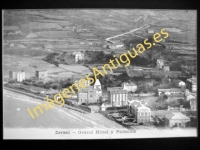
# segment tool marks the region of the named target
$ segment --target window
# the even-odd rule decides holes
[[[113,102],[115,101],[115,94],[110,95],[112,96]]]

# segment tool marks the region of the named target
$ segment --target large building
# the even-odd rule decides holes
[[[131,116],[135,117],[135,118],[138,124],[139,123],[151,122],[151,112],[150,108],[149,108],[144,105],[139,101],[138,100],[134,100],[132,101],[128,101],[128,115]]]
[[[128,92],[127,90],[123,90],[122,87],[112,87],[108,88],[110,87],[107,88],[108,94],[108,99],[112,107],[118,107],[127,106],[127,100],[128,100],[127,96]]]
[[[43,79],[48,76],[48,74],[47,70],[43,69],[41,70],[37,70],[36,73],[36,77],[39,79]]]
[[[25,80],[25,72],[24,71],[20,72],[9,71],[9,78],[11,79],[19,81],[17,82],[23,82],[21,81]]]
[[[94,84],[93,86],[89,86],[86,88],[80,89],[80,91],[78,93],[78,102],[79,104],[86,103],[95,103],[99,102],[100,98],[101,100],[102,94],[101,83],[100,83],[98,79],[97,79]],[[87,82],[86,84],[88,84]]]

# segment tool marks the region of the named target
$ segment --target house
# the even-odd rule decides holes
[[[180,112],[173,112],[170,114],[166,115],[164,119],[165,121],[165,127],[185,127],[188,125],[186,124],[190,122],[190,118]]]
[[[168,127],[185,127],[189,125],[190,119],[189,117],[180,112],[177,112],[165,110],[158,110],[160,111],[156,111],[152,112],[152,116],[154,119],[157,125]],[[189,111],[184,111],[184,113],[188,112]]]
[[[43,79],[48,76],[48,74],[47,70],[43,69],[39,70],[37,70],[36,73],[36,77],[39,79]]]
[[[154,33],[154,29],[148,29],[148,33]]]
[[[75,62],[78,62],[80,60],[84,60],[84,53],[78,52],[74,52],[71,54],[75,56]]]
[[[108,99],[112,107],[116,107],[127,106],[127,100],[128,100],[127,96],[128,92],[127,90],[123,90],[123,88],[121,87],[109,87],[107,88],[108,94]]]
[[[197,78],[193,76],[192,78],[187,79],[186,84],[188,88],[191,92],[197,92]]]
[[[25,72],[24,71],[20,72],[9,71],[9,78],[12,79],[19,81],[17,82],[23,82],[21,81],[25,80]]]
[[[134,101],[128,101],[128,115],[131,116],[135,117],[136,121],[139,123],[151,122],[151,112],[150,108],[149,108],[141,103],[141,102],[137,100],[132,100]]]
[[[14,43],[10,43],[9,46],[10,47],[14,47],[16,45]]]
[[[170,71],[170,66],[168,65],[164,65],[163,67],[163,71],[168,72],[166,71]]]
[[[123,82],[122,84],[123,90],[127,90],[129,92],[135,92],[137,89],[137,85],[136,84],[132,82],[128,83],[127,82]]]
[[[170,69],[169,65],[165,64],[168,62],[166,60],[162,59],[157,59],[157,63],[156,61],[157,65],[158,70],[159,69],[162,69],[164,71],[170,71]]]
[[[180,87],[185,87],[186,86],[185,82],[181,81],[178,83],[179,88]]]

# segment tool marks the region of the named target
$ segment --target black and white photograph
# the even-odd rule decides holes
[[[3,107],[3,139],[131,139],[154,138],[197,137],[197,52],[197,10],[181,9],[143,9],[85,8],[77,8],[67,9],[2,9],[2,63],[3,97],[2,101]]]

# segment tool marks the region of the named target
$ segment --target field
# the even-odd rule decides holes
[[[19,53],[16,52],[18,51],[12,50],[8,50],[4,52],[6,53],[10,52],[10,54],[4,54],[3,61],[3,74],[4,78],[8,78],[9,72],[10,71],[14,71],[19,72],[23,70],[24,70],[26,74],[26,78],[29,78],[35,76],[35,74],[36,70],[45,69],[47,69],[49,78],[46,79],[55,79],[72,77],[72,75],[83,75],[85,78],[85,74],[91,74],[91,71],[87,68],[83,66],[75,65],[76,66],[64,65],[60,65],[60,67],[58,67],[53,64],[51,64],[42,60],[42,58],[45,56],[41,56],[37,55],[36,57],[31,57],[29,56],[33,54],[32,53],[36,56],[35,51],[29,51],[19,50]],[[41,53],[41,51],[38,52]],[[20,53],[21,51],[21,55]]]

